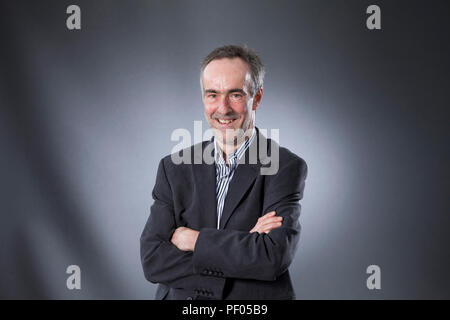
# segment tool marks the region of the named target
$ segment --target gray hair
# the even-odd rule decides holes
[[[232,45],[226,45],[215,49],[204,58],[201,64],[200,73],[200,83],[203,94],[203,87],[202,78],[203,72],[206,67],[211,61],[224,58],[240,58],[247,63],[250,69],[251,77],[251,95],[254,96],[263,86],[265,70],[261,60],[254,50],[250,49],[246,45],[242,46]]]

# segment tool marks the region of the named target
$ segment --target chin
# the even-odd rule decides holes
[[[222,129],[218,128],[214,128],[214,136],[224,144],[233,144],[235,139],[236,139],[236,134],[230,133],[226,134],[228,133]]]

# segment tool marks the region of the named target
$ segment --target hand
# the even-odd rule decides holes
[[[283,218],[278,216],[276,216],[276,211],[272,211],[259,218],[256,224],[250,231],[250,233],[257,232],[260,234],[263,233],[268,233],[272,230],[281,226]]]
[[[194,230],[186,227],[178,227],[175,231],[172,236],[171,241],[177,248],[183,251],[194,251],[195,245],[196,242],[198,237],[199,231]]]

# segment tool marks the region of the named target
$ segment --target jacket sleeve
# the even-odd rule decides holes
[[[252,233],[237,230],[205,228],[200,230],[193,255],[194,271],[199,272],[207,272],[207,270],[220,270],[220,275],[224,277],[250,279],[272,281],[287,270],[294,257],[299,239],[300,233],[300,225],[298,221],[300,210],[299,200],[302,200],[307,170],[306,162],[299,158],[295,158],[280,170],[268,187],[264,194],[264,214],[274,210],[283,218],[282,226],[271,231],[267,234]]]
[[[192,252],[181,251],[174,245],[170,241],[173,233],[177,227],[176,225],[172,200],[172,192],[165,172],[164,163],[164,159],[162,159],[159,164],[155,185],[152,194],[154,202],[150,209],[151,212],[141,236],[140,241],[141,260],[145,277],[149,281],[153,283],[161,283],[175,288],[180,287],[184,287],[189,280],[189,276],[193,276],[194,272],[192,261]]]
[[[176,224],[172,197],[172,193],[165,169],[163,158],[159,164],[155,186],[153,190],[152,195],[154,202],[151,208],[150,216],[145,226],[140,239],[141,251],[141,260],[145,277],[149,281],[153,283],[160,283],[176,289],[187,289],[201,296],[198,292],[206,291],[210,297],[220,297],[224,286],[224,280],[214,276],[201,274],[195,272],[193,266],[193,253],[180,250],[174,245],[170,241],[174,231],[178,227]]]

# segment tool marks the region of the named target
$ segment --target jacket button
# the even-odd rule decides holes
[[[193,300],[193,298],[189,296],[189,297],[186,298],[186,300]]]

